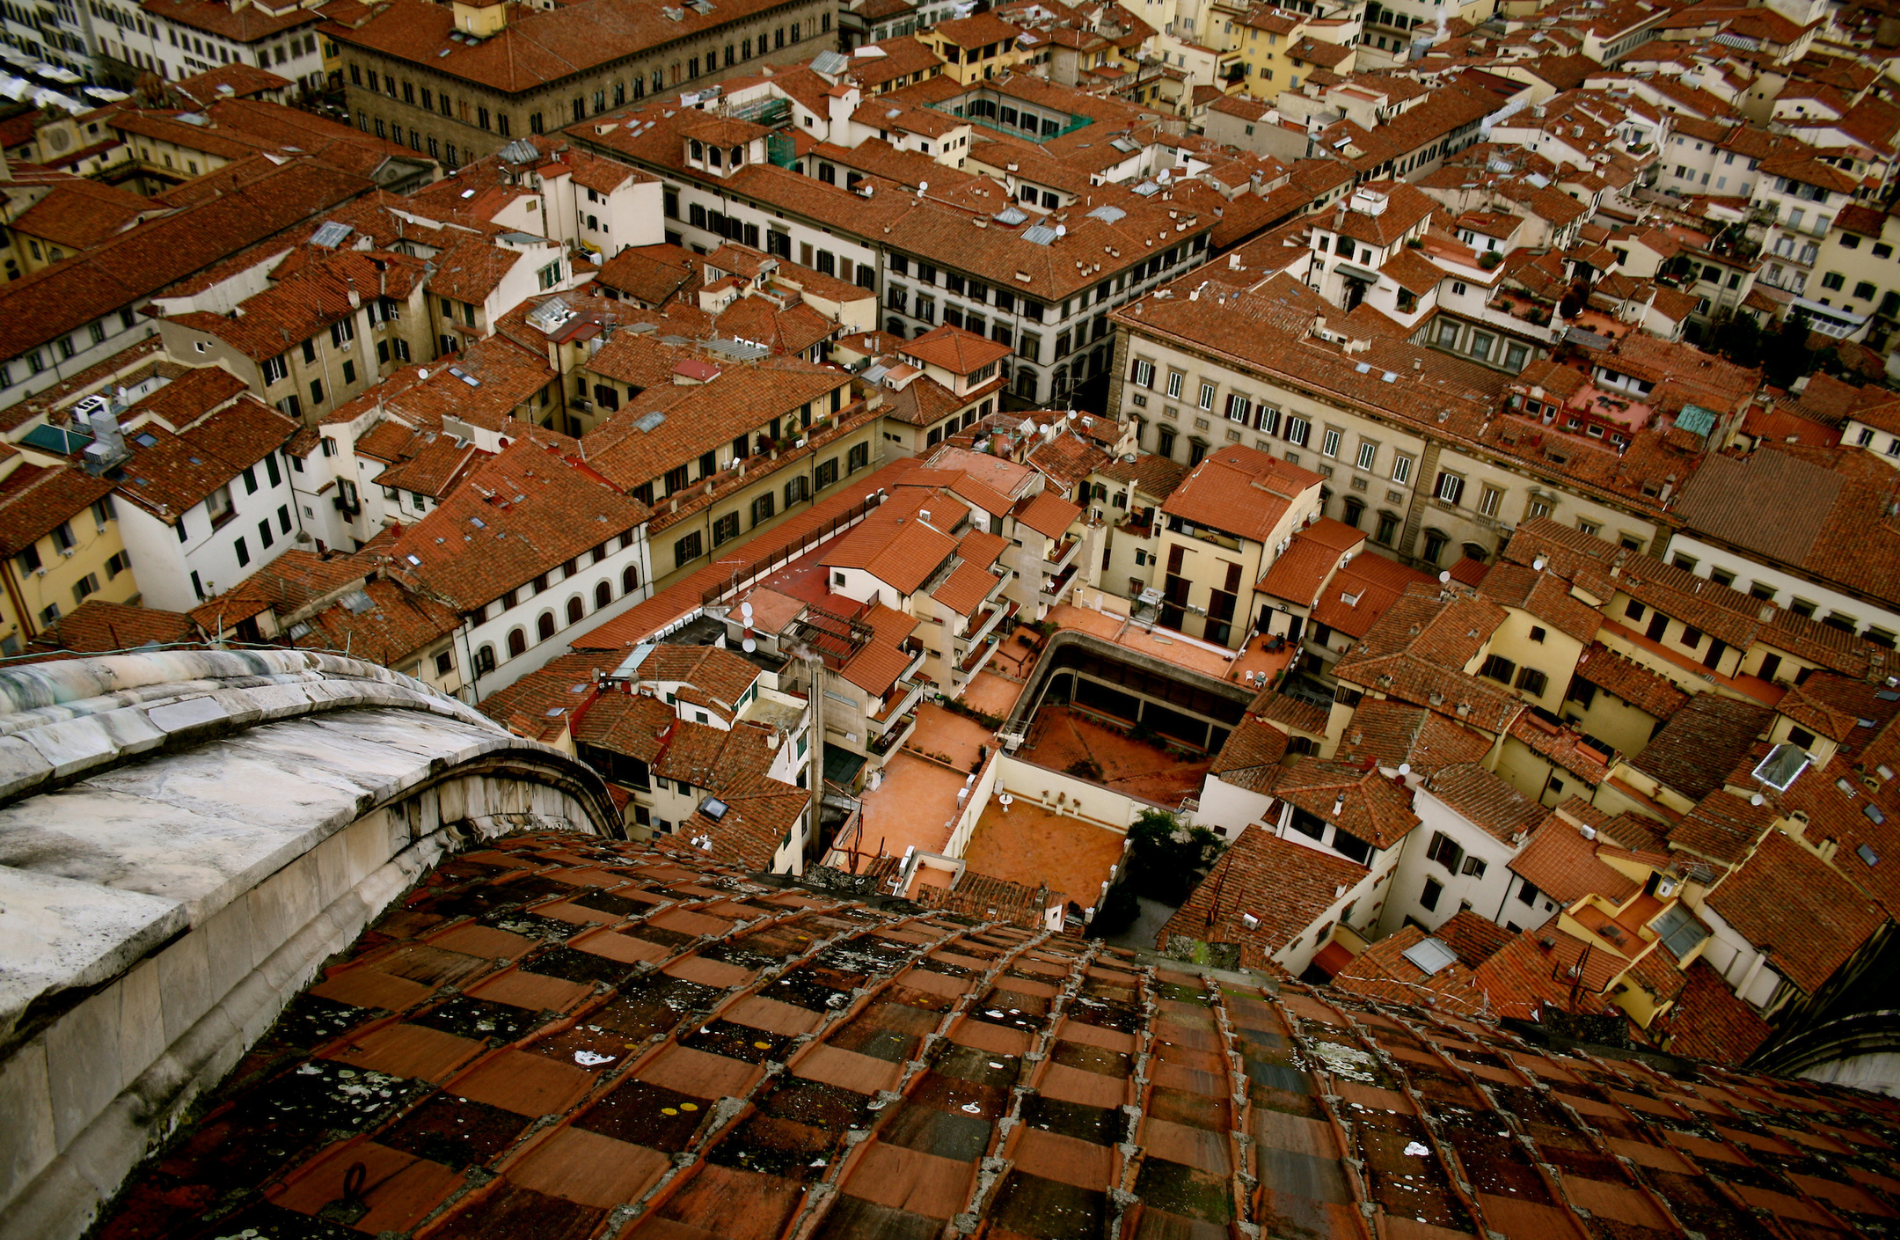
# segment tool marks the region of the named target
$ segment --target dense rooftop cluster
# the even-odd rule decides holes
[[[1860,1],[1506,0],[1245,3],[875,0],[388,4],[98,0],[88,16],[0,14],[0,262],[0,683],[92,684],[93,656],[192,660],[203,647],[250,651],[281,676],[301,657],[372,662],[592,807],[584,843],[539,809],[456,829],[358,902],[386,915],[254,1051],[185,1153],[147,1173],[112,1227],[287,1228],[491,1233],[531,1214],[571,1234],[1022,1234],[1444,1228],[1511,1235],[1571,1223],[1612,1234],[1866,1229],[1894,1210],[1886,1111],[1848,1095],[1727,1075],[1737,1067],[1889,1089],[1900,842],[1900,62],[1892,14]],[[26,767],[58,782],[80,768],[42,732]],[[87,763],[149,742],[81,727]]]

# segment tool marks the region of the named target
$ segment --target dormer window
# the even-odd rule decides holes
[[[732,167],[737,168],[741,166],[744,162],[744,148],[741,146],[734,146],[730,152],[730,163]]]
[[[723,153],[721,149],[716,147],[711,147],[709,153],[709,166],[713,168],[719,168],[723,166]]]
[[[695,162],[705,162],[705,147],[698,139],[689,139],[690,158]]]

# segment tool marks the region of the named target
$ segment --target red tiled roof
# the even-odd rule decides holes
[[[1340,897],[1340,888],[1351,889],[1368,875],[1366,868],[1330,852],[1286,841],[1260,826],[1248,825],[1227,848],[1208,875],[1157,935],[1157,947],[1164,950],[1177,938],[1234,947],[1241,967],[1272,972],[1279,968],[1271,958],[1305,934]],[[1259,924],[1248,928],[1242,917],[1252,917]]]
[[[1171,517],[1264,543],[1300,497],[1321,484],[1321,476],[1254,449],[1230,445],[1218,449],[1193,468],[1162,505],[1162,511]]]
[[[934,1235],[961,1213],[990,1235],[1100,1235],[1130,1205],[1165,1234],[1211,1234],[1252,1213],[1266,1184],[1275,1218],[1319,1219],[1325,1234],[1349,1234],[1379,1210],[1381,1175],[1404,1185],[1404,1209],[1450,1230],[1536,1236],[1614,1224],[1633,1236],[1816,1230],[1848,1201],[1870,1218],[1888,1209],[1886,1178],[1900,1110],[1891,1098],[1809,1082],[1711,1071],[1673,1075],[1626,1056],[1550,1050],[1534,1030],[1503,1030],[1465,1006],[1436,1008],[1431,995],[1379,993],[1396,1011],[1371,1011],[1339,990],[1224,976],[1068,936],[1022,930],[971,907],[961,917],[752,876],[673,837],[652,846],[547,832],[499,840],[447,858],[340,954],[166,1149],[137,1170],[99,1224],[106,1235],[205,1231],[204,1202],[230,1197],[234,1167],[244,1180],[215,1229],[276,1234],[359,1228],[465,1236],[593,1236],[630,1219],[653,1236],[755,1239],[807,1226],[824,1236]],[[1522,935],[1480,963],[1474,978],[1492,1013],[1529,1015],[1527,999],[1560,1007],[1567,987]],[[1227,1107],[1228,1086],[1245,1078],[1255,1093],[1254,1142],[1235,1142],[1245,1116]],[[1461,1133],[1420,1122],[1419,1097],[1470,1117]],[[977,1155],[986,1150],[1005,1166],[991,1192]],[[1156,1045],[1149,1080],[1134,1076],[1137,1054]],[[1402,1171],[1364,1177],[1356,1169],[1393,1158]],[[1453,1177],[1473,1165],[1486,1171],[1467,1194]],[[1543,1187],[1550,1165],[1564,1165],[1561,1196]]]

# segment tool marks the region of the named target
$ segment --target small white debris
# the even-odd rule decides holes
[[[587,1050],[579,1050],[574,1053],[574,1059],[577,1064],[584,1067],[597,1066],[613,1062],[616,1057],[598,1054]]]
[[[1417,1157],[1428,1156],[1430,1152],[1426,1145],[1412,1140],[1405,1148],[1404,1155]]]

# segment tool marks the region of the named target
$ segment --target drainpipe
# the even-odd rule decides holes
[[[24,600],[20,585],[15,578],[13,558],[7,557],[0,565],[0,578],[4,580],[7,595],[15,610],[23,636],[22,647],[37,634],[27,605]]]

